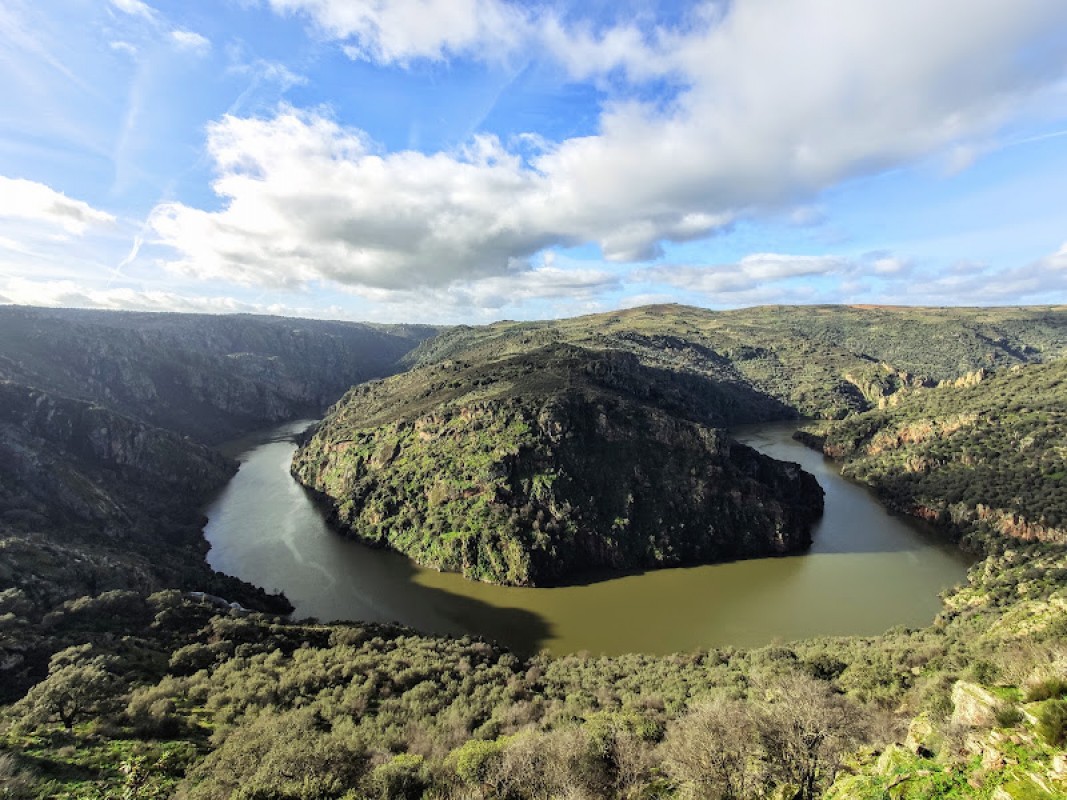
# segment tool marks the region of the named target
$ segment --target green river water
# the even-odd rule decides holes
[[[939,592],[963,581],[970,559],[914,521],[888,514],[866,490],[841,478],[832,463],[791,439],[793,424],[754,425],[735,431],[736,438],[773,457],[798,462],[816,477],[826,492],[826,509],[810,550],[803,555],[601,577],[578,585],[532,589],[493,586],[418,567],[404,557],[357,544],[335,533],[287,470],[296,446],[292,437],[310,423],[302,420],[232,443],[227,451],[242,461],[241,469],[206,511],[210,565],[268,589],[283,590],[296,607],[294,617],[313,616],[325,620],[397,621],[424,632],[481,635],[501,642],[520,652],[662,653],[726,645],[751,646],[820,635],[875,634],[897,625],[927,625],[939,609]]]

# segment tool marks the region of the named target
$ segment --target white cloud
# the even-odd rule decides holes
[[[209,128],[208,149],[220,172],[213,188],[227,202],[224,210],[210,213],[175,203],[156,207],[149,222],[162,241],[183,254],[172,266],[198,277],[219,277],[247,284],[290,285],[326,280],[344,284],[392,288],[446,284],[459,277],[475,277],[498,273],[557,239],[509,211],[516,197],[530,194],[537,179],[492,138],[478,139],[465,153],[454,156],[405,152],[379,156],[359,132],[347,130],[320,116],[286,109],[270,120],[227,118]]]
[[[600,300],[606,292],[622,288],[621,279],[608,271],[575,266],[564,268],[553,266],[549,257],[545,264],[527,269],[517,269],[506,275],[470,280],[458,280],[447,286],[421,289],[393,289],[353,288],[349,292],[371,303],[364,317],[387,321],[405,321],[416,320],[438,323],[459,323],[477,320],[486,322],[512,315],[527,318],[532,314],[538,318],[570,316],[604,310]]]
[[[91,227],[111,224],[116,220],[111,214],[95,209],[83,201],[72,199],[41,183],[23,179],[17,179],[0,176],[0,219],[27,221],[58,229],[73,235],[82,235]]]
[[[1065,242],[1056,252],[1038,262],[1038,269],[1044,272],[1067,272],[1067,242]]]
[[[1010,4],[964,0],[891,0],[845,5],[829,0],[746,0],[707,8],[676,30],[655,29],[643,36],[625,26],[596,33],[560,24],[497,0],[361,0],[269,0],[276,11],[308,15],[324,32],[369,58],[389,62],[491,52],[540,35],[559,39],[547,52],[558,55],[574,43],[567,69],[578,75],[622,69],[630,76],[674,76],[679,90],[664,106],[620,99],[604,107],[597,134],[549,144],[527,162],[489,137],[479,137],[460,153],[379,152],[364,135],[312,112],[283,108],[268,119],[224,118],[209,128],[208,150],[219,174],[213,187],[224,203],[218,212],[173,203],[157,207],[150,220],[161,241],[179,252],[172,265],[189,274],[271,285],[299,285],[320,281],[367,287],[448,286],[455,281],[504,274],[548,246],[596,242],[607,260],[636,261],[658,257],[661,243],[707,237],[746,217],[797,207],[844,180],[962,148],[985,138],[1064,74],[1064,54],[1057,48],[1034,48],[1032,43],[1067,29],[1067,6],[1058,0],[1023,0]]]
[[[192,31],[181,29],[175,29],[170,32],[170,37],[172,41],[178,49],[202,54],[211,49],[211,43],[209,39],[198,33]]]
[[[156,19],[156,11],[151,7],[140,0],[110,0],[112,6],[123,12],[132,16],[138,16],[150,20]]]
[[[276,12],[300,14],[309,17],[324,35],[345,42],[345,51],[350,57],[388,63],[402,63],[421,58],[440,60],[451,54],[474,53],[483,58],[500,57],[513,51],[523,41],[527,15],[516,6],[494,0],[269,0],[270,5]]]
[[[137,47],[131,43],[126,41],[118,40],[109,43],[110,49],[116,52],[121,52],[131,57],[136,57],[138,53]]]
[[[847,259],[837,256],[808,256],[766,253],[748,255],[735,264],[704,266],[663,266],[641,271],[641,276],[645,279],[712,296],[748,292],[758,287],[795,278],[835,274],[844,272],[852,266]]]
[[[250,76],[256,82],[266,82],[276,84],[284,91],[294,86],[307,84],[308,80],[305,76],[294,72],[286,65],[278,62],[261,59],[245,61],[239,49],[233,48],[229,54],[233,62],[228,70],[234,74]]]
[[[101,309],[209,313],[273,313],[269,307],[222,296],[185,295],[169,291],[136,289],[129,287],[88,288],[84,283],[67,280],[36,280],[16,278],[9,280],[0,287],[7,302],[16,304],[55,307],[97,308]]]

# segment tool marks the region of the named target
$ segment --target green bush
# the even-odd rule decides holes
[[[370,796],[388,800],[416,800],[421,797],[432,781],[423,756],[404,753],[395,756],[389,761],[374,768],[368,779]]]
[[[1061,698],[1067,695],[1067,680],[1057,677],[1043,680],[1029,687],[1026,693],[1026,698],[1028,702],[1034,702],[1052,699]]]
[[[1014,705],[1005,704],[996,709],[995,715],[997,726],[1003,728],[1012,728],[1018,725],[1022,721],[1024,716],[1020,710]]]
[[[1062,746],[1067,740],[1067,700],[1058,699],[1047,701],[1038,713],[1037,731],[1049,744],[1055,747]]]

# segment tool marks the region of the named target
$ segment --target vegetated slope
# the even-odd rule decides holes
[[[53,661],[29,693],[0,677],[4,700],[24,697],[0,712],[0,790],[12,797],[274,798],[387,797],[487,798],[736,796],[772,798],[819,795],[852,800],[955,800],[959,798],[1051,800],[1067,795],[1067,548],[1046,541],[1011,542],[971,570],[969,585],[947,594],[945,611],[924,630],[891,630],[883,636],[814,640],[745,651],[729,648],[666,656],[519,658],[487,642],[424,636],[395,626],[297,623],[257,613],[223,612],[172,591],[152,595],[118,590],[49,606],[36,603],[26,588],[0,588],[0,643],[36,646],[26,660]],[[672,417],[726,414],[728,395],[712,394],[708,407],[674,401]],[[412,413],[428,413],[433,393],[407,400]],[[641,362],[659,352],[689,358],[684,348],[642,351]],[[24,561],[28,582],[40,565]]]
[[[58,654],[48,677],[0,716],[0,778],[24,797],[232,798],[418,797],[534,799],[573,796],[616,798],[716,796],[882,799],[1018,798],[1056,800],[1067,790],[1062,712],[1067,706],[1067,614],[1063,611],[1065,561],[1039,542],[976,567],[965,593],[948,595],[949,611],[920,631],[893,630],[880,637],[825,639],[747,650],[728,648],[665,656],[536,656],[523,660],[487,642],[427,636],[388,625],[291,623],[260,614],[223,613],[168,591],[147,598],[121,592],[73,601],[49,615],[48,634],[86,643]],[[0,598],[7,626],[30,622],[17,596]],[[73,687],[76,705],[60,704]],[[64,709],[73,722],[69,731],[59,715]]]
[[[978,543],[1029,539],[1067,544],[1067,359],[1051,363],[1003,369],[991,375],[980,372],[937,388],[917,390],[897,395],[888,406],[828,425],[807,438],[827,454],[844,462],[843,473],[871,486],[889,507],[936,522]]]
[[[148,593],[167,586],[207,590],[259,608],[286,611],[292,608],[284,598],[267,596],[262,590],[212,571],[206,563],[200,508],[230,479],[237,465],[216,452],[175,433],[156,428],[83,401],[62,398],[0,380],[0,601],[16,592],[23,606],[46,613],[71,599],[117,589]],[[39,679],[52,651],[38,629],[15,626],[0,635],[0,696]]]
[[[880,399],[908,386],[931,385],[980,369],[1043,361],[1067,354],[1067,307],[1050,307],[985,309],[827,306],[771,306],[719,312],[677,305],[660,305],[549,322],[501,322],[478,328],[456,327],[423,344],[407,358],[413,364],[427,364],[449,359],[476,360],[516,353],[555,342],[566,342],[594,349],[632,351],[646,366],[693,372],[764,397],[764,403],[776,402],[780,418],[798,416],[835,418],[876,406]]]
[[[53,310],[0,306],[0,597],[15,590],[37,623],[68,600],[109,590],[132,590],[145,593],[168,587],[211,592],[255,608],[289,611],[289,601],[209,569],[201,510],[236,470],[236,464],[186,437],[212,442],[303,413],[317,413],[356,381],[396,370],[398,358],[434,329],[419,327],[382,327],[273,318]],[[0,683],[5,693],[40,678],[57,643],[36,626],[7,629],[0,638]]]
[[[716,426],[751,417],[766,406],[740,386],[717,384],[701,375],[648,368],[630,353],[593,351],[568,345],[553,345],[504,358],[475,363],[446,362],[353,389],[334,408],[293,460],[293,475],[325,497],[341,526],[363,540],[390,546],[427,565],[482,580],[515,585],[540,585],[589,568],[644,568],[796,551],[810,543],[809,528],[822,509],[822,490],[811,476],[729,440]]]
[[[395,372],[400,358],[438,329],[427,326],[389,326],[243,315],[162,314],[0,306],[0,378],[70,397],[93,401],[150,423],[212,444],[279,421],[320,412],[353,384]]]

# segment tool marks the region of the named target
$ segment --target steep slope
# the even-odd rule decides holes
[[[478,328],[456,327],[423,344],[407,358],[412,364],[428,364],[450,359],[483,360],[563,341],[592,349],[631,352],[649,367],[696,373],[761,398],[766,407],[777,405],[779,418],[798,416],[837,418],[877,406],[882,399],[905,387],[928,386],[980,369],[1043,361],[1067,354],[1067,307],[983,309],[821,306],[773,306],[719,312],[676,305],[660,305],[548,322],[501,322]]]
[[[19,587],[38,605],[49,606],[71,597],[117,588],[151,591],[164,587],[221,588],[262,605],[267,599],[262,591],[211,572],[204,560],[201,507],[233,476],[236,463],[180,435],[154,427],[85,402],[58,397],[7,382],[0,382],[0,577],[0,588]],[[285,601],[270,602],[269,607],[285,608]]]
[[[885,407],[810,431],[804,438],[832,457],[843,460],[843,473],[867,484],[892,508],[932,520],[980,544],[1031,539],[1067,545],[1067,359],[1047,364],[1016,367],[991,374],[979,372],[939,387],[902,393]]]
[[[520,585],[541,585],[590,568],[640,568],[798,551],[809,543],[809,527],[822,511],[822,488],[797,466],[778,463],[734,442],[714,427],[752,414],[734,390],[696,375],[651,369],[629,354],[555,345],[511,357],[479,363],[445,362],[351,390],[294,458],[293,475],[324,497],[341,526],[363,540],[394,547],[423,564],[487,581]]]
[[[387,326],[241,315],[205,315],[111,312],[0,306],[0,377],[61,395],[92,401],[152,424],[214,443],[278,421],[320,412],[353,384],[394,372],[401,357],[437,330],[427,326]]]
[[[210,592],[249,607],[282,612],[292,609],[286,599],[211,570],[206,564],[201,509],[232,475],[238,465],[188,436],[210,443],[302,413],[317,413],[355,381],[395,371],[399,357],[434,330],[430,328],[382,327],[271,318],[49,310],[0,306],[0,629],[0,695],[41,678],[52,653],[72,642],[48,625],[49,617],[80,597],[107,592],[146,593],[169,587]],[[31,622],[13,624],[9,607]]]

